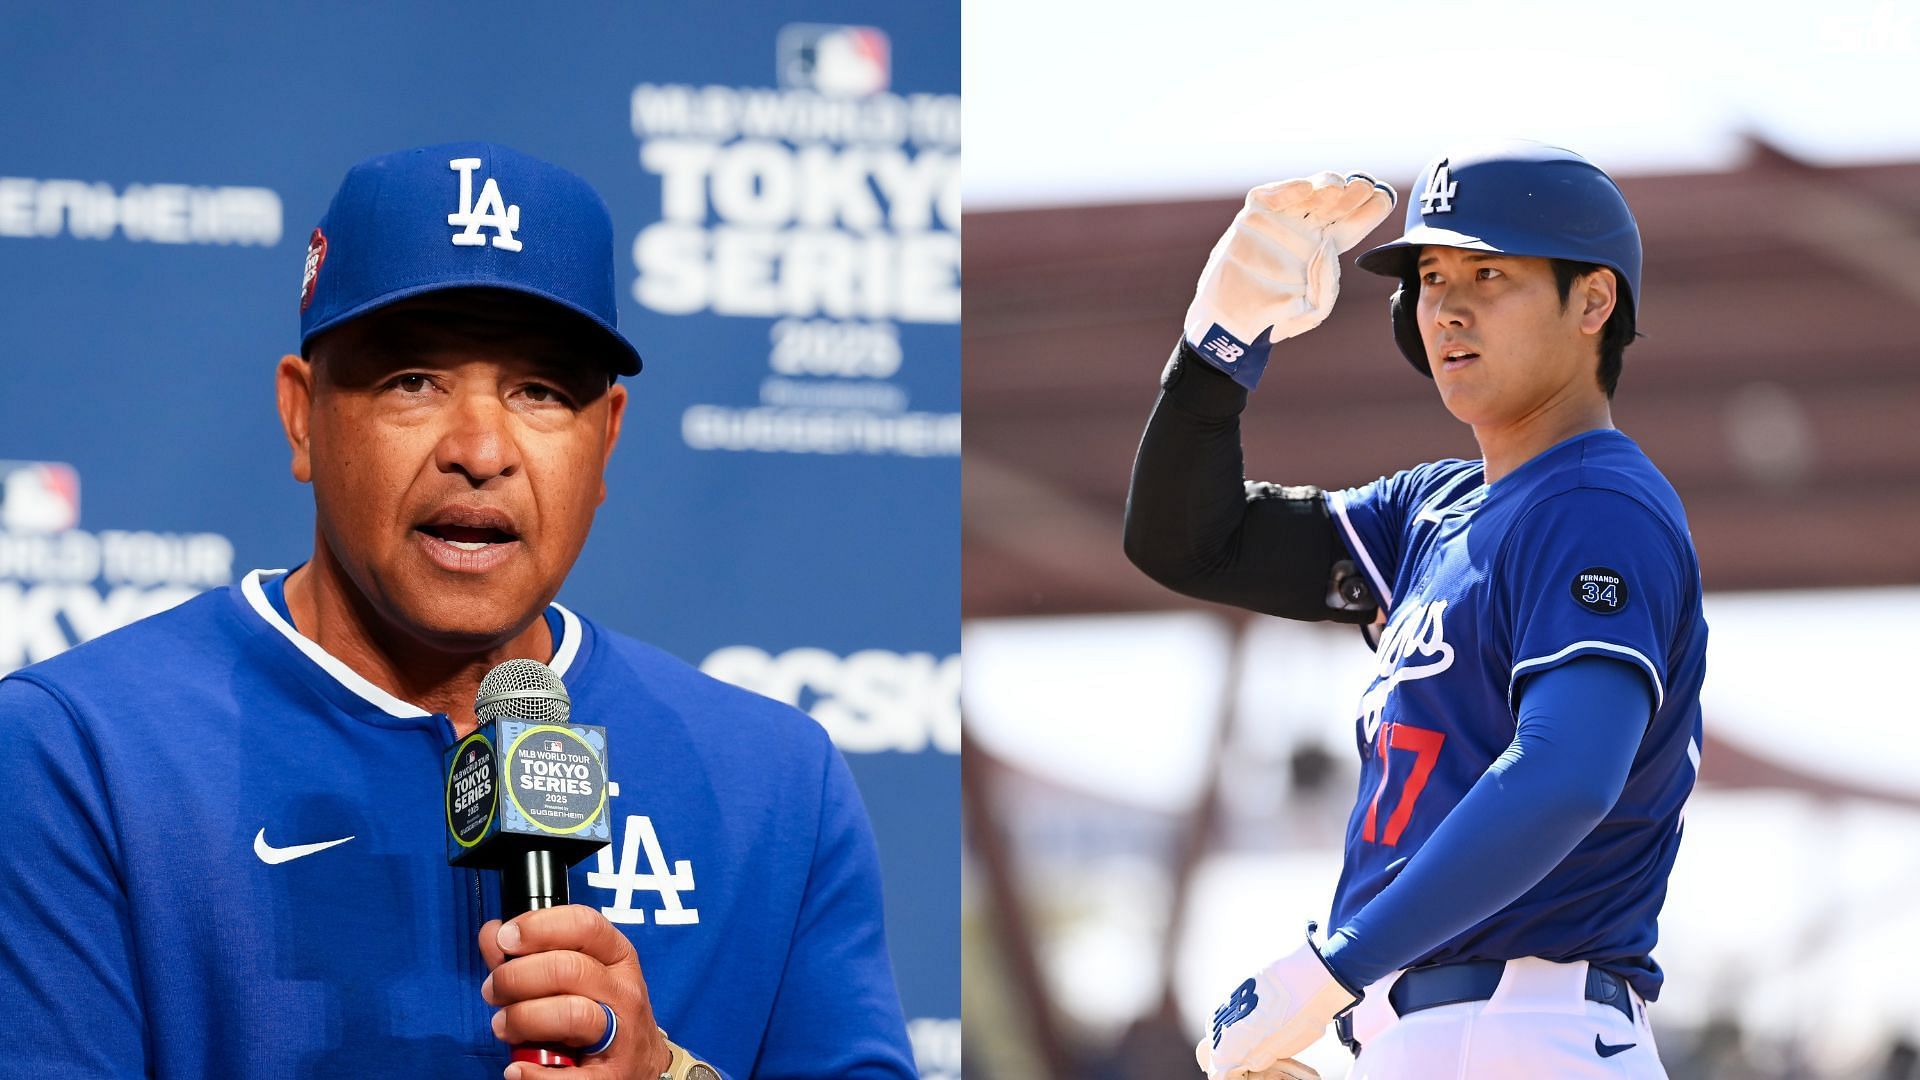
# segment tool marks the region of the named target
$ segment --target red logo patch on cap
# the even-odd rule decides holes
[[[320,229],[316,227],[311,236],[305,260],[300,307],[303,313],[311,304],[317,277],[326,257],[327,241]]]

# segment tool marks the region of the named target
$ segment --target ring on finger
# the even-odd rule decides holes
[[[590,1047],[583,1048],[583,1055],[593,1055],[603,1053],[609,1049],[617,1036],[618,1028],[618,1016],[610,1006],[603,1002],[595,1002],[605,1011],[607,1022],[605,1033],[598,1043]]]

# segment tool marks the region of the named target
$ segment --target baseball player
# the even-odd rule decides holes
[[[1399,281],[1390,306],[1395,343],[1478,440],[1481,459],[1432,461],[1347,491],[1243,482],[1238,420],[1275,344],[1317,327],[1336,300],[1340,258],[1392,212],[1394,190],[1363,175],[1322,174],[1255,188],[1208,260],[1137,457],[1127,513],[1127,551],[1146,573],[1187,594],[1289,618],[1378,624],[1375,668],[1357,709],[1356,742],[1363,767],[1325,937],[1307,940],[1231,990],[1211,1017],[1196,1053],[1209,1078],[1310,1075],[1292,1059],[1335,1022],[1362,1078],[1664,1077],[1644,1008],[1661,990],[1655,930],[1699,761],[1705,640],[1699,570],[1682,508],[1672,488],[1609,413],[1642,292],[1638,227],[1613,180],[1578,154],[1540,144],[1505,142],[1451,151],[1425,168],[1399,238],[1363,254],[1359,266]]]
[[[580,1078],[911,1077],[912,1060],[883,937],[879,871],[869,823],[847,767],[818,724],[799,711],[730,686],[552,602],[587,537],[617,438],[638,353],[617,330],[610,215],[593,188],[570,172],[499,145],[460,142],[371,158],[350,170],[308,247],[301,297],[301,353],[279,361],[276,391],[296,478],[315,489],[313,554],[291,572],[268,569],[0,680],[0,789],[10,812],[0,855],[0,986],[17,1060],[48,1076],[562,1078],[570,1073],[508,1060],[510,1043],[577,1047]],[[570,871],[573,905],[534,910],[501,925],[492,874],[448,866],[442,750],[475,727],[474,691],[490,668],[513,657],[543,661],[563,678],[577,720],[607,728],[613,845]]]

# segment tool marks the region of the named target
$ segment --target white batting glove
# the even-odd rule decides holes
[[[1332,310],[1339,287],[1339,256],[1359,243],[1392,212],[1398,197],[1392,186],[1367,175],[1320,172],[1310,177],[1265,184],[1249,191],[1244,206],[1209,256],[1184,322],[1185,340],[1209,362],[1252,391],[1264,369],[1270,345],[1316,328]]]
[[[1209,1030],[1196,1047],[1196,1061],[1212,1080],[1246,1080],[1277,1075],[1269,1071],[1285,1059],[1291,1059],[1318,1040],[1335,1017],[1359,1001],[1359,995],[1346,989],[1326,966],[1312,940],[1313,924],[1309,924],[1307,942],[1242,983],[1215,1013]]]

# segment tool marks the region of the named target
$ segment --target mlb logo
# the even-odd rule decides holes
[[[563,750],[563,744],[561,740],[557,739],[553,739],[548,742],[547,748],[548,752],[555,753],[561,753]]]
[[[61,532],[77,527],[79,520],[79,477],[72,465],[50,462],[0,461],[0,527],[10,532],[37,533]]]
[[[862,96],[886,90],[890,85],[890,41],[885,32],[875,27],[815,24],[792,24],[781,29],[777,43],[777,69],[782,87],[790,89],[811,89],[833,96]]]

